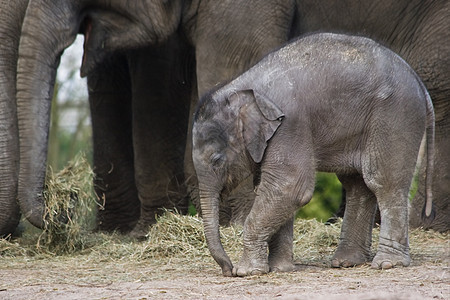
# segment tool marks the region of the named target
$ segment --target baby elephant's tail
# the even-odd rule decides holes
[[[422,213],[422,220],[425,226],[429,225],[434,220],[435,216],[435,210],[433,206],[432,195],[432,181],[434,169],[435,139],[435,116],[432,101],[427,90],[422,82],[421,83],[422,87],[426,95],[427,101],[427,111],[426,134],[426,145],[427,165],[426,170],[425,189],[425,197],[426,199]]]

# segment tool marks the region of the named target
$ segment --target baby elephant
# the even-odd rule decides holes
[[[193,159],[198,178],[205,233],[209,250],[226,276],[241,276],[293,269],[293,217],[296,210],[310,201],[314,191],[316,171],[335,172],[346,190],[347,203],[339,245],[331,261],[332,267],[347,267],[362,264],[370,260],[373,219],[378,205],[381,215],[381,224],[378,250],[372,262],[372,268],[391,268],[397,265],[406,266],[410,264],[408,233],[408,195],[422,139],[426,139],[427,163],[425,215],[431,217],[431,173],[433,168],[434,142],[434,113],[431,100],[422,82],[405,61],[391,51],[367,38],[337,34],[322,33],[303,37],[270,54],[241,76],[201,99],[195,118],[193,129]],[[242,258],[237,265],[233,266],[220,241],[218,213],[219,201],[248,176],[254,176],[256,198],[244,225]]]

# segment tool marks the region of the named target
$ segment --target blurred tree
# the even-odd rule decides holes
[[[49,144],[48,163],[52,168],[56,172],[61,169],[80,151],[84,151],[89,159],[91,158],[92,149],[91,144],[91,131],[89,113],[89,106],[87,92],[86,80],[81,78],[79,74],[82,52],[82,38],[80,35],[71,47],[66,50],[62,56],[60,66],[58,70],[53,96],[51,118],[51,126],[49,136]]]
[[[316,176],[316,183],[314,195],[311,201],[297,212],[297,217],[308,219],[314,218],[322,222],[327,221],[339,208],[342,196],[342,186],[335,174],[318,172]]]

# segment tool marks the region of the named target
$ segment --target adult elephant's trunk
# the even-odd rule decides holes
[[[20,212],[19,207],[16,201],[17,193],[18,159],[19,152],[17,121],[16,106],[16,83],[17,53],[21,28],[26,8],[28,4],[28,0],[10,1],[0,1],[0,9],[1,13],[0,24],[0,126],[0,201],[0,237],[13,233],[19,223],[20,217]]]
[[[30,1],[23,24],[19,50],[19,55],[17,77],[17,102],[20,156],[18,198],[21,211],[31,224],[43,228],[43,217],[45,205],[43,201],[42,193],[44,185],[47,156],[50,111],[56,72],[62,52],[73,42],[78,31],[78,11],[72,1],[60,1],[46,1],[44,6],[42,2],[36,5],[36,1]]]
[[[233,267],[230,259],[226,253],[223,247],[220,239],[219,224],[219,194],[215,192],[205,192],[200,186],[200,198],[203,220],[205,235],[208,248],[211,254],[217,263],[221,266],[222,270],[224,276],[232,276],[232,269]]]

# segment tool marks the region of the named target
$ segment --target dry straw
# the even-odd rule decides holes
[[[167,258],[176,256],[183,257],[197,258],[201,259],[210,256],[207,246],[203,230],[203,224],[201,219],[197,216],[184,216],[172,211],[166,211],[158,219],[157,223],[151,227],[147,236],[147,240],[144,244],[140,254],[140,258]],[[232,253],[238,252],[241,248],[241,242],[242,230],[238,227],[227,227],[221,229],[221,237],[225,248]]]
[[[84,155],[79,155],[60,172],[55,174],[50,170],[48,174],[44,196],[47,206],[45,217],[45,230],[34,235],[26,234],[22,237],[14,240],[0,240],[0,257],[44,257],[58,255],[84,255],[86,260],[101,261],[136,261],[147,260],[164,262],[169,260],[194,262],[200,264],[211,263],[212,259],[206,245],[202,221],[198,216],[184,216],[172,211],[165,211],[158,219],[157,223],[151,227],[145,241],[137,241],[125,235],[100,233],[92,231],[95,219],[96,199],[92,191],[93,173]],[[297,262],[310,265],[327,266],[333,253],[338,245],[341,223],[326,225],[315,220],[296,219],[294,229],[294,257]],[[434,242],[438,245],[447,245],[448,234],[439,234],[431,231],[415,230],[411,232],[411,246],[413,255],[425,255],[422,250]],[[221,239],[225,249],[234,262],[238,261],[242,250],[242,226],[221,227]],[[378,235],[377,228],[374,232],[374,252]]]
[[[62,170],[55,174],[50,167],[47,173],[45,189],[43,195],[46,205],[44,216],[45,223],[44,228],[37,241],[37,248],[44,251],[49,251],[58,254],[71,253],[84,248],[86,234],[89,229],[91,229],[95,204],[92,187],[94,174],[84,154],[79,154]]]

